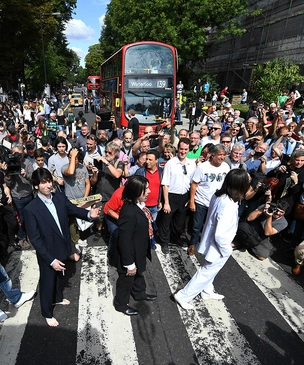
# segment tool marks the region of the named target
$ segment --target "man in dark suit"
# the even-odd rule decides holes
[[[77,217],[86,220],[96,219],[99,216],[100,208],[93,207],[90,212],[83,208],[79,208],[71,203],[64,194],[58,193],[52,194],[53,184],[52,174],[46,169],[40,168],[35,170],[32,176],[32,182],[34,187],[38,192],[37,196],[31,203],[26,206],[25,215],[25,224],[30,241],[36,250],[38,264],[40,271],[40,280],[39,285],[41,308],[42,315],[50,326],[58,326],[58,322],[53,316],[53,305],[58,304],[67,305],[71,302],[63,298],[63,293],[61,285],[62,277],[64,276],[65,266],[64,261],[71,255],[72,249],[69,227],[69,215]]]

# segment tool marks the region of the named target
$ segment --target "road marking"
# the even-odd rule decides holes
[[[138,364],[138,360],[130,317],[128,317],[116,311],[113,306],[113,299],[115,291],[115,285],[117,276],[116,269],[107,266],[107,247],[95,247],[84,248],[83,253],[79,304],[78,323],[78,334],[76,364],[111,364],[115,365],[126,364],[133,365]]]
[[[2,325],[0,323],[0,343],[1,365],[10,365],[15,364],[22,339],[31,309],[33,301],[29,301],[17,309],[11,304],[4,300],[0,303],[2,308],[8,315],[8,317]],[[27,251],[15,252],[11,255],[9,263],[6,266],[6,270],[13,283],[13,287],[18,287],[24,292],[26,292],[34,289],[36,290],[39,279],[39,271],[35,251],[29,250]]]
[[[304,289],[299,285],[275,262],[271,258],[263,261],[258,260],[247,252],[234,251],[233,256],[235,260],[239,265],[248,275],[251,279],[285,320],[298,335],[304,342]]]
[[[260,364],[246,339],[242,334],[235,321],[229,312],[223,301],[204,301],[198,296],[192,302],[195,309],[186,311],[178,306],[181,317],[184,323],[190,340],[198,360],[199,364],[241,364],[256,365]],[[161,252],[160,246],[158,245],[156,253],[164,272],[172,293],[185,286],[200,266],[198,261],[195,256],[188,257],[186,251],[181,248],[174,246],[169,247],[170,254],[165,256]]]

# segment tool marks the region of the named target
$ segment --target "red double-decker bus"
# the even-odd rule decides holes
[[[100,88],[100,76],[88,76],[87,81],[87,94],[88,98],[96,97],[99,96]]]
[[[154,126],[163,123],[164,119],[170,117],[174,124],[174,111],[176,92],[177,52],[173,46],[153,41],[143,41],[124,46],[102,64],[100,73],[101,77],[101,112],[106,110],[111,111],[122,128],[128,127],[128,110],[134,109],[140,124],[140,135],[146,126],[150,125]]]

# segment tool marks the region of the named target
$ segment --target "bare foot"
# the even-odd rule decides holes
[[[80,254],[76,253],[75,253],[71,255],[70,256],[69,258],[74,261],[76,262],[79,261],[81,257]]]
[[[53,317],[51,318],[46,318],[46,321],[49,326],[54,327],[58,326],[59,324],[59,322]]]
[[[70,303],[70,301],[66,299],[62,299],[64,300],[62,302],[58,302],[53,305],[69,305]]]
[[[190,245],[188,248],[187,252],[189,256],[190,256],[194,255],[195,251],[195,246],[194,245]]]

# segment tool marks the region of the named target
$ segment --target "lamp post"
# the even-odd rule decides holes
[[[52,13],[40,13],[40,28],[41,34],[42,52],[43,57],[44,75],[44,88],[45,92],[47,89],[47,94],[49,94],[49,93],[47,81],[47,76],[46,63],[45,54],[44,39],[43,35],[42,18],[44,16],[58,16],[62,14],[59,12],[54,12]],[[49,96],[51,95],[47,95]]]

